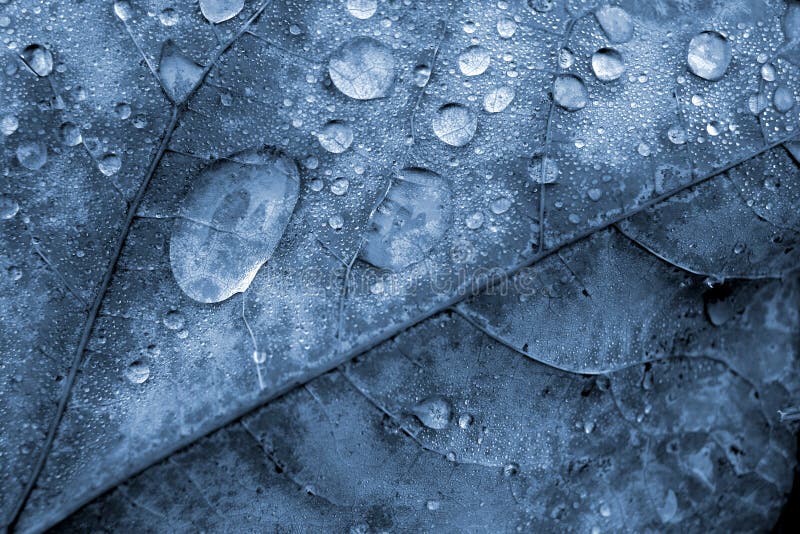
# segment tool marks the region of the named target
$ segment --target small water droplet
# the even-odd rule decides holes
[[[528,0],[528,6],[533,10],[540,13],[545,13],[549,12],[553,9],[555,4],[555,0]]]
[[[504,39],[508,39],[512,37],[515,33],[517,29],[517,25],[515,21],[509,17],[503,17],[499,18],[496,26],[497,30],[500,37]]]
[[[474,420],[473,415],[464,413],[460,416],[458,420],[458,426],[462,429],[467,429],[473,424]]]
[[[757,115],[761,113],[767,107],[768,103],[767,97],[762,93],[755,93],[749,96],[748,103],[748,108],[752,114]]]
[[[162,10],[159,14],[159,20],[161,24],[167,27],[171,27],[178,23],[179,17],[177,12],[174,8],[167,7]]]
[[[602,191],[598,188],[592,188],[587,191],[587,193],[588,197],[593,201],[597,201],[601,198],[602,194]]]
[[[342,216],[337,214],[338,215],[333,215],[329,217],[328,223],[331,228],[335,230],[339,230],[343,228],[344,220]]]
[[[706,130],[709,135],[714,136],[718,136],[722,132],[723,126],[719,121],[713,120],[706,125]]]
[[[7,272],[9,277],[12,281],[16,281],[22,278],[22,270],[17,266],[13,265],[8,267]]]
[[[562,48],[559,52],[559,67],[563,70],[569,69],[574,63],[575,59],[574,53],[568,48]]]
[[[685,130],[682,126],[678,125],[674,125],[669,128],[667,135],[670,142],[676,145],[681,145],[687,142],[687,135]]]
[[[510,208],[512,204],[511,200],[505,197],[501,197],[493,201],[490,206],[491,211],[495,214],[498,215],[505,213]]]
[[[648,144],[642,142],[643,143],[638,144],[637,151],[640,155],[644,157],[648,157],[651,153],[651,150]]]
[[[483,213],[478,211],[470,215],[466,219],[466,226],[470,229],[474,230],[479,228],[483,225],[484,217]]]
[[[520,465],[514,462],[510,462],[503,467],[503,474],[505,477],[509,477],[517,475],[520,469]]]
[[[174,310],[170,310],[164,317],[162,322],[167,329],[172,330],[179,330],[183,328],[186,321],[180,311]]]
[[[483,102],[485,110],[490,113],[498,113],[504,111],[513,100],[515,96],[515,92],[512,87],[503,86],[496,89],[494,89],[486,95]]]

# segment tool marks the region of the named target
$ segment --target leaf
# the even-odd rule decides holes
[[[776,156],[795,139],[798,105],[786,109],[796,91],[793,17],[783,1],[686,6],[681,2],[623,2],[634,32],[620,32],[590,3],[382,2],[369,17],[369,6],[296,0],[178,3],[89,1],[79,5],[14,3],[6,6],[14,37],[4,72],[3,149],[10,179],[4,187],[2,234],[9,288],[3,292],[4,379],[0,450],[4,460],[1,524],[23,531],[45,529],[86,502],[174,452],[474,294],[529,268],[553,277],[566,275],[554,258],[566,257],[612,312],[606,318],[587,308],[575,282],[555,284],[567,297],[561,317],[588,317],[614,335],[599,345],[584,341],[576,324],[570,344],[559,344],[553,325],[530,355],[575,371],[603,372],[657,357],[696,355],[697,345],[653,332],[659,324],[688,325],[701,338],[716,330],[701,321],[700,303],[718,328],[736,324],[742,339],[760,340],[759,328],[732,318],[770,282],[721,286],[736,296],[730,303],[675,266],[720,279],[791,277],[794,269],[794,182],[777,194],[754,178],[764,167],[794,173],[793,164]],[[189,202],[227,155],[274,146],[298,166],[300,188],[274,216],[257,219],[274,223],[246,267],[229,273],[236,282],[203,304],[182,291],[169,259],[183,239]],[[710,82],[688,73],[686,53],[691,38],[710,27],[724,35],[733,57],[720,81]],[[737,242],[723,241],[694,258],[690,240],[712,226],[736,225],[740,240],[749,239],[747,253],[731,256]],[[611,44],[625,61],[626,75],[600,82],[588,58]],[[694,521],[681,492],[671,486],[658,495],[659,518]],[[793,344],[782,337],[758,371],[781,382]],[[442,180],[422,195],[405,191],[409,169],[425,169]],[[645,264],[664,276],[643,277],[628,296],[611,291]],[[554,80],[578,80],[583,107],[568,104]],[[672,234],[650,226],[658,213],[686,216],[692,227],[673,220]],[[658,313],[665,319],[640,325],[620,302]],[[782,497],[778,489],[773,498],[756,498],[759,518],[771,518]],[[487,315],[482,326],[499,330],[513,319],[469,303]],[[593,271],[585,255],[594,250],[608,258],[609,269]],[[520,351],[527,333],[508,328],[503,341]],[[434,392],[414,402],[437,407],[433,422],[445,413]],[[486,97],[503,88],[514,96],[503,106]],[[791,467],[769,463],[781,488]],[[791,324],[768,327],[791,339],[797,329]],[[672,267],[619,236],[614,225]],[[760,72],[767,61],[776,69],[774,82]],[[674,324],[665,318],[680,311],[690,314]],[[250,205],[234,194],[228,207]],[[506,491],[493,510],[503,516]],[[195,247],[201,265],[208,259],[202,246]],[[677,280],[693,280],[692,286],[675,288]],[[646,453],[636,465],[654,465]]]

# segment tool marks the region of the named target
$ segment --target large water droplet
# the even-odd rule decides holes
[[[497,30],[500,37],[504,39],[508,39],[512,37],[515,33],[517,29],[517,24],[512,18],[504,16],[499,19],[497,23]]]
[[[103,155],[98,161],[98,167],[102,174],[106,176],[111,176],[115,174],[120,170],[122,162],[120,157],[116,154],[112,153],[108,153]]]
[[[592,69],[596,77],[601,81],[612,81],[617,79],[624,73],[626,69],[622,55],[617,50],[610,48],[602,48],[593,53],[591,61]]]
[[[13,115],[4,115],[0,121],[0,131],[4,135],[9,136],[16,132],[18,128],[19,124],[17,117]]]
[[[196,301],[206,303],[219,302],[247,289],[261,266],[270,258],[286,228],[298,197],[299,175],[295,162],[280,152],[269,148],[245,150],[212,163],[200,173],[183,201],[171,235],[169,250],[172,272],[178,284],[185,293]]]
[[[128,21],[132,16],[132,9],[130,3],[126,0],[115,0],[113,5],[113,9],[115,14],[118,18],[124,22]]]
[[[346,4],[348,12],[354,17],[358,19],[365,20],[371,18],[377,10],[377,0],[347,0],[347,4]]]
[[[140,360],[135,360],[129,364],[125,371],[126,378],[133,384],[141,384],[147,381],[150,376],[150,370],[148,365],[144,362]]]
[[[203,15],[209,22],[218,23],[228,20],[236,16],[243,8],[244,4],[244,0],[199,0],[200,8]]]
[[[372,214],[367,235],[367,241],[362,251],[362,258],[376,267],[392,270],[399,270],[423,260],[444,235],[452,221],[451,191],[448,183],[443,177],[429,170],[418,168],[406,168],[398,173],[384,199]]]
[[[507,86],[503,86],[493,90],[485,96],[483,103],[486,111],[490,113],[498,113],[504,111],[513,100],[515,96],[515,90]]]
[[[594,12],[595,17],[604,32],[611,43],[618,44],[627,42],[632,39],[634,29],[633,22],[629,14],[623,9],[617,6],[603,5]]]
[[[318,134],[319,141],[322,147],[329,152],[338,154],[347,150],[351,145],[353,141],[353,132],[349,125],[341,121],[333,120],[324,125]]]
[[[37,75],[41,77],[49,76],[53,69],[53,57],[51,52],[43,46],[38,44],[31,44],[22,51],[21,56],[26,65]]]
[[[0,219],[5,220],[11,219],[17,214],[19,210],[19,206],[16,200],[10,196],[5,194],[0,194]]]
[[[460,71],[467,76],[474,76],[479,75],[485,72],[489,66],[491,59],[489,52],[484,47],[477,46],[470,46],[459,55],[458,62]]]
[[[365,100],[386,97],[392,87],[395,77],[395,61],[391,51],[387,46],[374,39],[366,37],[358,37],[343,44],[331,57],[329,63],[329,75],[334,85],[344,94],[354,99]]]
[[[582,79],[577,76],[570,74],[565,74],[557,77],[554,83],[553,90],[553,97],[556,104],[569,111],[576,111],[584,108],[588,102],[588,92]]]
[[[775,89],[773,96],[773,105],[778,112],[785,113],[791,110],[795,104],[795,98],[791,90],[785,86],[780,86]]]
[[[715,31],[704,31],[692,38],[689,45],[687,59],[690,71],[701,78],[711,81],[716,81],[722,78],[726,71],[732,58],[730,45],[726,37]]]
[[[180,50],[170,39],[163,43],[159,64],[158,73],[166,91],[175,102],[182,102],[199,82],[203,73],[203,68]]]
[[[16,150],[16,155],[19,162],[22,166],[30,170],[37,170],[43,167],[47,161],[47,146],[40,142],[32,141],[20,144]]]
[[[452,413],[452,408],[450,404],[446,399],[437,396],[426,399],[414,406],[411,411],[420,421],[426,427],[436,430],[442,430],[448,426]]]
[[[477,116],[468,108],[460,104],[450,103],[439,108],[434,116],[432,123],[434,133],[440,140],[449,145],[458,147],[466,145],[473,137],[477,128]]]

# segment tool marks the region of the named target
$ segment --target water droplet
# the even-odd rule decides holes
[[[371,18],[377,10],[377,0],[347,0],[346,6],[349,13],[354,17],[358,19],[365,20]]]
[[[426,508],[430,511],[434,511],[439,510],[440,506],[440,501],[434,500],[428,500],[426,503]]]
[[[466,226],[470,229],[474,230],[480,228],[483,224],[484,220],[484,216],[482,212],[478,211],[473,213],[466,218]]]
[[[773,105],[778,112],[785,113],[792,109],[795,104],[795,100],[794,96],[789,88],[785,86],[780,86],[775,89],[773,96]]]
[[[497,23],[497,30],[500,37],[504,39],[508,39],[512,37],[515,33],[517,29],[517,25],[515,21],[509,17],[501,17]]]
[[[640,155],[644,157],[648,157],[651,153],[651,150],[648,144],[642,142],[643,143],[638,144],[637,151]]]
[[[462,429],[467,429],[473,424],[474,420],[473,416],[470,414],[462,414],[458,420],[458,426]]]
[[[681,145],[687,142],[687,135],[685,129],[680,125],[674,125],[669,128],[667,135],[670,142],[676,145]]]
[[[513,88],[507,86],[503,86],[496,89],[494,89],[486,95],[483,102],[485,110],[490,113],[498,113],[504,111],[513,100],[515,96],[515,92]]]
[[[164,317],[162,321],[165,327],[170,330],[179,330],[183,328],[185,323],[185,320],[182,313],[176,310],[170,310]]]
[[[602,191],[598,188],[592,188],[587,191],[587,196],[593,201],[597,201],[601,198],[602,194]]]
[[[603,31],[611,43],[617,44],[626,43],[632,39],[634,27],[633,22],[629,14],[623,9],[617,6],[612,6],[606,4],[597,9],[594,13],[595,17]]]
[[[510,208],[512,204],[511,200],[505,197],[501,197],[493,201],[490,206],[491,211],[495,214],[498,215],[505,213]]]
[[[201,303],[221,302],[236,293],[246,290],[262,265],[270,258],[286,228],[298,198],[299,174],[295,162],[277,150],[263,148],[246,150],[216,161],[201,171],[181,204],[179,217],[175,220],[169,245],[170,263],[175,280],[187,296]]]
[[[759,114],[767,107],[768,103],[766,95],[762,93],[755,93],[749,96],[748,103],[748,107],[751,113],[755,115]]]
[[[202,76],[203,68],[180,50],[170,39],[163,43],[159,64],[158,73],[166,91],[175,102],[182,102],[199,82]]]
[[[438,109],[432,121],[433,129],[434,133],[440,140],[449,145],[458,147],[466,145],[473,137],[477,128],[477,117],[470,109],[460,104],[452,103],[443,106]]]
[[[599,511],[601,516],[605,517],[609,517],[611,514],[611,510],[608,504],[604,503],[600,505]]]
[[[53,57],[51,52],[43,46],[39,44],[31,44],[22,51],[21,56],[26,65],[37,75],[41,77],[49,76],[53,69]]]
[[[312,191],[317,192],[321,191],[323,189],[324,185],[324,181],[318,178],[315,178],[309,182],[309,187]]]
[[[328,223],[331,228],[335,230],[340,230],[344,224],[344,220],[342,216],[337,214],[338,215],[333,215],[329,217]]]
[[[12,281],[16,281],[22,278],[22,270],[17,266],[13,265],[8,267],[7,274]]]
[[[446,399],[437,396],[426,399],[414,406],[411,411],[420,421],[423,425],[431,429],[437,430],[441,430],[447,427],[452,414],[452,409],[450,404]]]
[[[556,0],[528,0],[528,6],[533,10],[540,13],[545,13],[550,12],[553,8]]]
[[[582,79],[577,76],[569,74],[559,75],[555,80],[553,87],[553,97],[556,104],[564,109],[571,111],[576,111],[584,108],[588,102],[588,92]]]
[[[489,66],[491,59],[489,52],[484,47],[477,46],[470,46],[459,55],[458,62],[460,71],[467,76],[474,76],[479,75],[485,72]]]
[[[769,82],[775,81],[776,77],[776,68],[770,63],[762,65],[760,71],[762,79]]]
[[[687,60],[690,71],[699,77],[711,81],[716,81],[722,78],[726,71],[732,58],[730,45],[726,37],[715,31],[704,31],[692,38],[689,44]]]
[[[385,198],[372,215],[367,233],[367,241],[362,251],[362,257],[369,263],[379,268],[394,270],[400,270],[424,259],[442,237],[450,226],[452,219],[451,193],[449,185],[443,177],[429,170],[418,168],[405,168],[397,174]]]
[[[17,117],[13,115],[4,115],[0,121],[0,130],[4,135],[9,136],[16,132],[19,125]]]
[[[128,103],[120,102],[115,107],[114,111],[117,117],[122,120],[129,118],[132,112],[131,107]]]
[[[117,17],[124,22],[129,20],[132,16],[132,9],[129,2],[126,0],[115,0],[113,6],[114,12]]]
[[[391,51],[387,46],[374,39],[366,37],[358,37],[343,44],[330,58],[328,71],[331,79],[336,88],[348,97],[359,100],[365,100],[386,97],[395,81],[395,61]]]
[[[529,176],[534,183],[538,183],[551,184],[556,182],[559,174],[559,170],[556,161],[551,158],[539,155],[532,157],[528,167],[528,172]],[[544,160],[544,169],[541,167]]]
[[[610,48],[602,48],[593,53],[591,61],[592,69],[596,77],[601,81],[612,81],[617,79],[624,73],[626,69],[622,55],[617,50]]]
[[[61,125],[59,130],[62,143],[66,146],[70,146],[70,147],[79,145],[83,140],[81,132],[77,125],[70,122],[66,122]]]
[[[508,477],[514,476],[518,474],[520,469],[520,465],[514,462],[510,462],[503,467],[503,476]]]
[[[16,200],[10,196],[5,194],[0,194],[0,219],[5,220],[11,219],[17,214],[19,210],[19,206]]]
[[[102,174],[106,176],[111,176],[115,174],[120,170],[122,163],[120,157],[114,153],[106,153],[98,161],[98,167]]]
[[[263,351],[254,350],[252,354],[253,361],[257,364],[262,364],[266,362],[267,358],[267,352]]]
[[[322,147],[329,152],[337,154],[346,151],[351,145],[353,141],[353,133],[351,127],[347,124],[338,120],[333,120],[324,125],[318,135],[318,139]]]
[[[178,13],[172,8],[167,7],[162,10],[159,14],[159,20],[164,26],[169,27],[173,26],[178,23],[179,18]]]
[[[219,23],[230,19],[236,16],[243,8],[244,4],[244,0],[199,0],[201,12],[208,21],[214,23]]]
[[[346,194],[349,188],[349,180],[345,178],[337,178],[331,185],[330,189],[333,194],[338,196],[342,196]]]
[[[30,170],[37,170],[43,167],[47,161],[47,148],[42,142],[31,141],[20,144],[16,150],[16,155],[19,162],[22,166]]]
[[[129,364],[125,371],[126,378],[133,384],[141,384],[147,381],[150,376],[150,370],[148,365],[144,362],[140,360],[135,360]]]
[[[706,127],[707,133],[712,136],[718,136],[722,131],[723,126],[719,121],[713,120],[708,123]]]
[[[429,66],[424,64],[420,64],[415,67],[414,72],[414,82],[416,86],[421,88],[426,86],[430,78],[431,74],[431,70]]]
[[[559,67],[563,70],[569,69],[574,63],[575,59],[574,53],[568,48],[562,48],[559,52]]]

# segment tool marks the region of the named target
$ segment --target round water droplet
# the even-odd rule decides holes
[[[115,107],[114,111],[117,117],[122,120],[129,118],[132,112],[131,107],[128,103],[120,102]]]
[[[314,178],[316,179],[312,179],[309,183],[309,187],[312,191],[317,192],[321,191],[323,189],[324,185],[324,181],[318,178]]]
[[[712,136],[719,136],[722,131],[723,126],[719,121],[713,120],[708,123],[706,127],[707,133]]]
[[[36,74],[41,77],[49,76],[53,69],[53,57],[51,52],[43,46],[38,44],[31,44],[22,51],[21,56],[28,67]]]
[[[557,105],[569,111],[576,111],[584,108],[588,103],[588,92],[582,79],[577,76],[569,74],[559,75],[555,80],[553,87],[553,99]]]
[[[559,174],[559,171],[556,160],[539,155],[533,157],[530,162],[528,168],[528,172],[529,176],[534,183],[538,183],[551,184],[556,182]],[[542,166],[544,160],[544,169]]]
[[[516,462],[510,462],[503,467],[503,475],[507,477],[515,476],[519,473],[520,467]]]
[[[81,132],[76,124],[69,122],[65,122],[60,127],[60,137],[63,144],[70,147],[79,145],[83,140]]]
[[[119,156],[114,153],[107,153],[100,157],[98,161],[98,167],[101,173],[107,176],[111,176],[115,174],[120,170],[122,162]]]
[[[130,3],[126,0],[115,0],[113,5],[113,9],[115,14],[118,18],[124,22],[129,20],[132,16],[132,9]]]
[[[387,46],[374,39],[366,37],[358,37],[343,44],[330,58],[328,71],[333,84],[344,94],[354,99],[365,100],[386,97],[391,89],[395,78],[395,61],[391,51]]]
[[[776,70],[774,66],[770,63],[766,63],[761,67],[760,71],[762,79],[769,82],[775,81],[776,77]]]
[[[630,15],[623,9],[617,6],[603,5],[594,12],[595,17],[603,31],[611,43],[620,44],[630,41],[633,35],[634,26]]]
[[[503,86],[493,90],[485,96],[483,103],[486,111],[490,113],[498,113],[504,111],[513,100],[515,96],[515,92],[513,88],[507,86]]]
[[[347,0],[346,6],[349,13],[354,17],[358,19],[365,20],[371,18],[375,13],[377,9],[377,0]]]
[[[164,326],[170,330],[179,330],[183,328],[185,323],[184,317],[179,311],[175,310],[171,310],[164,316],[163,321]]]
[[[502,214],[509,210],[512,204],[511,200],[505,197],[501,197],[493,201],[490,206],[491,211],[495,214],[498,215]]]
[[[484,216],[482,212],[475,212],[466,218],[466,226],[470,229],[474,230],[480,228],[483,224],[484,220]]]
[[[10,196],[5,194],[0,194],[0,219],[5,220],[11,219],[17,214],[19,210],[19,206],[16,200]]]
[[[169,27],[173,26],[178,23],[179,16],[176,10],[172,8],[167,7],[159,13],[159,20],[164,26]]]
[[[773,96],[773,105],[778,112],[785,113],[792,109],[795,104],[795,99],[791,90],[785,86],[780,86],[775,89]]]
[[[420,421],[426,427],[436,430],[442,430],[448,426],[452,413],[452,409],[450,404],[446,399],[437,396],[424,400],[412,408],[411,411]]]
[[[602,48],[593,53],[591,61],[592,69],[596,77],[601,81],[612,81],[617,79],[624,73],[626,69],[622,55],[617,50],[610,48]]]
[[[468,108],[460,104],[452,103],[443,106],[438,109],[433,119],[432,124],[434,133],[440,140],[449,145],[458,147],[466,145],[473,137],[477,128],[477,116]]]
[[[485,72],[489,66],[491,59],[490,55],[487,49],[477,46],[470,46],[459,55],[458,62],[460,71],[467,76],[474,76],[479,75]]]
[[[334,195],[341,196],[345,195],[349,188],[349,183],[348,179],[344,178],[337,178],[330,186],[331,191]]]
[[[125,371],[126,378],[133,384],[141,384],[147,381],[150,375],[150,370],[148,365],[144,362],[140,360],[135,360],[129,364]]]
[[[30,170],[37,170],[43,167],[47,161],[47,148],[43,143],[31,141],[20,144],[16,150],[16,155],[19,162],[22,166]]]
[[[22,278],[22,270],[17,266],[13,265],[8,267],[7,272],[8,277],[13,281],[16,281]]]
[[[592,188],[587,191],[587,196],[593,201],[597,201],[601,198],[602,194],[602,191],[598,188]]]
[[[504,16],[499,19],[497,23],[497,30],[500,37],[504,39],[508,39],[512,37],[515,33],[517,29],[517,25],[515,21],[509,17]]]
[[[339,230],[343,228],[344,220],[342,216],[337,214],[338,215],[333,215],[329,218],[328,223],[331,228],[335,230]]]
[[[643,143],[638,144],[637,151],[640,155],[644,157],[648,157],[651,153],[651,150],[648,144],[642,142]]]
[[[690,71],[699,77],[711,81],[717,81],[723,77],[732,59],[731,48],[728,39],[716,31],[704,31],[692,38],[689,44],[687,59]]]
[[[685,130],[682,126],[678,125],[674,125],[669,128],[667,135],[670,142],[677,145],[681,145],[687,142],[687,135]]]
[[[214,23],[219,23],[230,19],[236,16],[242,9],[244,5],[244,0],[199,0],[201,12],[208,21]]]
[[[346,151],[351,145],[353,141],[353,133],[351,127],[347,124],[341,121],[333,120],[324,125],[318,135],[319,142],[323,148],[329,152],[337,154]]]
[[[0,121],[0,130],[4,135],[8,136],[12,134],[17,131],[19,125],[17,117],[13,115],[4,115]]]

